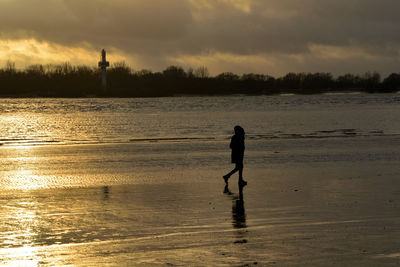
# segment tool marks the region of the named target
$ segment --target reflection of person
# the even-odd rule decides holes
[[[232,214],[234,226],[234,228],[246,228],[246,217],[244,205],[243,194],[243,186],[239,186],[239,194],[238,198],[234,199],[233,205],[232,208]]]
[[[242,243],[247,243],[247,234],[246,227],[247,229],[246,220],[246,216],[244,203],[243,192],[243,186],[239,185],[239,194],[232,193],[229,189],[228,184],[226,184],[224,190],[224,194],[225,194],[229,195],[232,199],[232,222],[233,228],[237,230],[236,233],[236,239],[235,244]]]
[[[242,177],[243,169],[243,162],[245,146],[244,141],[245,138],[245,134],[244,129],[240,126],[235,126],[234,128],[235,134],[231,137],[230,147],[232,151],[231,156],[231,163],[235,163],[235,167],[232,171],[222,177],[227,185],[229,177],[238,171],[239,173],[239,185],[243,186],[247,184],[247,182],[243,180],[243,175]]]
[[[109,186],[104,186],[103,189],[103,195],[105,200],[107,200],[109,197]]]

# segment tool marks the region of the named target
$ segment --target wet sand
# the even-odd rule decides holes
[[[3,265],[20,266],[53,265],[100,266],[161,265],[182,266],[380,266],[400,264],[400,179],[399,154],[394,146],[399,140],[378,139],[367,140],[339,139],[325,140],[322,150],[317,141],[299,142],[287,149],[283,145],[268,141],[268,149],[260,151],[250,148],[260,146],[260,141],[249,141],[245,169],[245,179],[249,182],[240,198],[236,175],[232,178],[227,189],[221,176],[231,168],[225,143],[189,143],[173,145],[182,152],[167,156],[161,150],[172,144],[140,144],[77,146],[42,146],[27,148],[4,148],[1,153],[7,153],[9,162],[17,159],[25,161],[24,168],[9,163],[0,174],[5,189],[0,192],[0,258]],[[19,184],[11,183],[12,176],[18,178]],[[135,159],[133,151],[144,152]],[[186,147],[195,152],[184,152]],[[271,163],[260,162],[260,157]],[[217,149],[212,153],[208,146]],[[182,157],[196,160],[186,161]],[[121,153],[113,154],[114,149]],[[151,164],[156,158],[158,163]]]

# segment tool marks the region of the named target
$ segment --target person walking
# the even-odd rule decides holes
[[[247,182],[243,180],[243,162],[245,146],[244,140],[245,138],[245,134],[244,129],[240,126],[235,126],[234,129],[235,134],[231,137],[230,147],[232,151],[231,154],[231,162],[235,164],[235,168],[230,172],[222,177],[227,185],[229,179],[234,173],[239,172],[239,177],[238,182],[239,186],[243,186],[247,185]]]

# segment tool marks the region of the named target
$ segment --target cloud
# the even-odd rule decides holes
[[[67,62],[76,65],[89,65],[95,67],[97,62],[99,59],[99,53],[85,47],[78,47],[74,48],[66,46],[45,42],[44,41],[40,42],[34,39],[23,39],[21,40],[0,40],[0,65],[4,65],[10,61],[16,63],[17,66],[21,67],[25,67],[29,65],[40,64],[46,65],[49,64],[57,64]],[[114,51],[113,56],[114,61],[123,61],[126,57],[121,53],[117,51]]]
[[[329,45],[350,45],[355,42],[367,46],[373,45],[381,46],[390,42],[399,44],[400,38],[396,31],[400,30],[400,21],[394,10],[400,9],[400,2],[385,0],[381,1],[371,0],[323,0],[304,0],[300,1],[290,0],[272,0],[268,1],[251,1],[250,13],[235,9],[223,8],[219,6],[207,12],[199,13],[197,25],[201,29],[195,32],[205,33],[198,39],[209,40],[204,46],[211,46],[215,49],[244,54],[248,53],[267,52],[306,53],[309,43]]]
[[[97,51],[104,47],[119,56],[124,55],[129,62],[137,68],[148,68],[159,70],[170,64],[181,64],[186,66],[190,62],[199,65],[207,65],[215,74],[229,69],[238,72],[253,71],[275,73],[285,73],[293,69],[300,71],[314,71],[317,67],[325,71],[340,72],[340,70],[359,71],[377,70],[384,73],[395,71],[400,61],[400,19],[396,11],[400,9],[400,2],[395,0],[253,0],[86,0],[0,0],[0,40],[33,40],[59,47]]]

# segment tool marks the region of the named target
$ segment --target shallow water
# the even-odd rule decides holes
[[[2,265],[13,266],[119,266],[123,265],[234,266],[252,265],[267,266],[362,266],[395,265],[400,262],[400,190],[400,152],[399,95],[349,95],[133,99],[0,99],[0,125],[3,144],[0,148],[0,183],[2,187],[0,194],[0,257]],[[237,177],[233,177],[227,191],[221,176],[231,168],[228,144],[232,129],[238,123],[246,129],[245,179],[249,182],[240,198]]]
[[[135,99],[0,99],[0,142],[6,145],[31,144],[74,144],[157,141],[223,140],[227,139],[232,132],[232,125],[241,124],[246,130],[248,139],[295,138],[325,138],[330,137],[399,135],[400,127],[397,121],[399,111],[400,95],[396,94],[367,95],[363,94],[337,94],[339,95],[283,96],[247,96],[225,97],[190,97]]]

